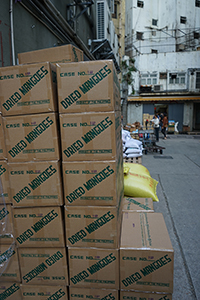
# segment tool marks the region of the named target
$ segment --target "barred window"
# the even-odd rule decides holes
[[[196,72],[196,89],[200,89],[200,72]]]

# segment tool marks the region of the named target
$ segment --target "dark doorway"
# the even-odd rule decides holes
[[[194,103],[194,123],[193,127],[194,125],[194,130],[200,130],[200,103]]]

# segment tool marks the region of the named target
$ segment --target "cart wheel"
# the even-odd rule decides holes
[[[147,149],[145,149],[145,155],[147,155]]]
[[[163,154],[163,150],[161,148],[160,153],[161,154]]]

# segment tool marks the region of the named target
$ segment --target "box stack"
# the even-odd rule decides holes
[[[147,113],[143,113],[143,129],[145,129],[149,130],[153,128],[152,123],[151,125],[150,120],[152,120],[154,116],[155,115],[151,115]],[[147,123],[145,122],[148,121]]]
[[[63,169],[66,232],[69,262],[69,292],[70,298],[76,295],[85,298],[92,297],[111,298],[116,297],[119,286],[119,239],[121,211],[120,205],[123,194],[123,171],[121,129],[120,97],[118,80],[113,62],[109,61],[95,61],[66,64],[58,64],[57,69],[58,93],[59,111],[61,134]]]
[[[7,299],[8,295],[11,300],[17,299],[21,300],[20,284],[21,280],[20,272],[18,255],[18,251],[15,246],[14,233],[13,221],[12,214],[12,203],[10,195],[9,175],[6,150],[5,145],[5,137],[3,125],[3,118],[0,110],[0,283],[0,293],[2,298]]]
[[[0,84],[1,93],[0,98],[5,141],[6,149],[6,154],[2,146],[0,155],[7,158],[9,163],[2,161],[0,169],[3,185],[5,207],[1,208],[1,221],[6,217],[12,215],[15,239],[17,247],[12,242],[12,248],[3,245],[1,251],[1,262],[5,262],[2,270],[2,278],[6,277],[13,280],[12,285],[8,286],[7,281],[4,287],[5,295],[21,298],[15,296],[19,289],[19,282],[23,297],[37,295],[57,297],[62,295],[63,299],[67,299],[68,269],[65,242],[63,215],[63,192],[61,172],[61,160],[59,130],[56,73],[56,66],[54,65],[57,60],[79,61],[83,52],[69,45],[58,48],[51,48],[41,51],[21,54],[20,58],[21,62],[29,64],[0,68],[1,79]],[[12,234],[12,227],[7,231]],[[8,204],[11,199],[12,205]],[[11,197],[7,196],[9,191]],[[7,235],[7,244],[9,240]],[[6,196],[8,199],[6,204]]]

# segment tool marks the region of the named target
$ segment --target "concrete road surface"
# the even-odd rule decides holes
[[[154,206],[155,212],[160,212],[163,214],[168,230],[175,253],[174,270],[174,285],[173,300],[200,300],[200,136],[180,135],[169,135],[167,140],[160,139],[157,145],[165,147],[162,155],[158,152],[149,152],[142,157],[142,163],[149,171],[152,177],[158,181],[157,194],[160,202],[154,202]]]

